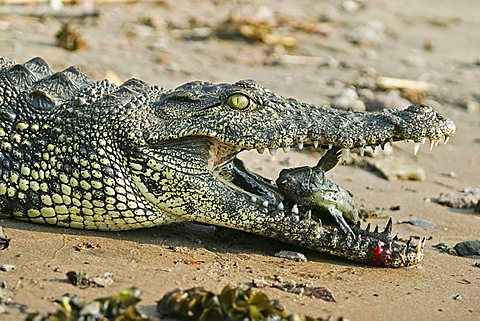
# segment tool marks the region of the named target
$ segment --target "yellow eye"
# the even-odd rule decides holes
[[[250,100],[246,95],[237,93],[232,95],[228,97],[227,102],[227,103],[231,108],[235,109],[242,110],[246,108],[250,105]]]

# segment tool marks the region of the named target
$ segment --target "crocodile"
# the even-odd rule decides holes
[[[340,148],[345,151],[410,139],[417,146],[428,138],[433,146],[455,134],[455,124],[426,105],[412,105],[403,110],[395,109],[369,113],[338,110],[283,97],[252,80],[242,80],[232,84],[193,81],[170,90],[148,84],[138,79],[131,79],[119,86],[105,80],[93,81],[74,66],[55,73],[41,57],[19,64],[6,58],[0,58],[0,213],[19,219],[71,228],[108,231],[129,230],[190,221],[235,229],[283,241],[365,264],[393,267],[413,266],[422,260],[425,240],[404,242],[393,236],[391,219],[383,231],[362,228],[358,223],[350,226],[352,233],[346,233],[333,224],[322,223],[315,215],[306,215],[316,209],[301,205],[286,206],[285,197],[272,181],[248,170],[237,157],[240,152],[256,149],[260,154],[267,149],[272,155],[281,147],[286,153],[292,148]]]

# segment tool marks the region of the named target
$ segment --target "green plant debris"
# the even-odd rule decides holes
[[[85,302],[76,295],[68,294],[63,295],[56,303],[60,305],[60,309],[53,313],[43,316],[37,313],[30,313],[24,321],[154,321],[144,316],[137,310],[136,305],[140,300],[141,290],[137,288],[130,288],[119,293],[108,297],[96,299],[90,302]]]
[[[320,321],[324,319],[307,316],[300,314],[289,314],[277,300],[270,300],[267,295],[261,292],[253,292],[251,288],[232,287],[227,285],[223,289],[220,294],[217,295],[200,287],[195,287],[184,291],[177,289],[165,294],[163,298],[158,302],[157,309],[160,314],[187,320],[210,321],[258,321],[262,320],[271,321]]]

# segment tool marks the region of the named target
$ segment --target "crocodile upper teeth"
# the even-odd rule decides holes
[[[420,143],[414,143],[414,155],[417,155],[418,151],[420,147]]]

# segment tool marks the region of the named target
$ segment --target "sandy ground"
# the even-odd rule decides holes
[[[454,210],[423,200],[440,194],[479,184],[480,152],[480,112],[467,112],[459,106],[466,100],[475,100],[480,80],[479,3],[474,1],[393,1],[387,0],[365,1],[365,8],[351,12],[343,10],[340,1],[263,1],[266,6],[292,18],[318,21],[319,16],[327,17],[333,28],[329,36],[295,32],[300,44],[291,54],[324,57],[333,62],[326,65],[264,65],[270,46],[259,43],[218,39],[214,37],[193,41],[178,38],[172,30],[192,26],[215,26],[226,18],[231,9],[258,2],[247,1],[171,1],[171,7],[152,3],[141,3],[104,6],[98,19],[79,22],[78,27],[88,45],[87,49],[74,53],[55,46],[55,35],[62,23],[49,17],[41,19],[8,15],[0,17],[0,55],[22,62],[36,56],[43,56],[56,70],[75,64],[96,80],[102,78],[111,69],[123,80],[133,76],[169,88],[194,79],[229,82],[247,78],[255,79],[278,93],[314,103],[328,103],[330,96],[353,84],[367,72],[383,76],[425,80],[435,85],[430,95],[442,104],[437,108],[457,122],[458,132],[448,143],[430,151],[423,145],[417,158],[412,155],[412,144],[396,144],[395,154],[425,169],[427,173],[426,181],[388,181],[373,173],[356,167],[339,166],[330,173],[331,179],[352,191],[358,204],[380,209],[381,217],[367,221],[383,226],[390,215],[396,221],[414,218],[428,220],[438,225],[433,230],[395,223],[394,230],[402,237],[427,235],[430,239],[426,245],[424,262],[415,268],[393,270],[363,266],[258,237],[240,235],[233,241],[226,241],[213,234],[214,228],[190,224],[119,233],[90,232],[42,226],[6,219],[0,220],[12,242],[10,248],[0,253],[0,264],[15,264],[16,270],[0,273],[0,280],[7,284],[6,292],[16,303],[27,305],[29,311],[53,311],[53,299],[69,291],[90,299],[133,286],[143,289],[142,304],[148,313],[154,313],[155,301],[170,289],[201,286],[218,292],[226,283],[239,284],[276,275],[285,280],[327,287],[335,295],[336,303],[296,295],[270,288],[262,289],[273,298],[278,299],[290,310],[325,317],[329,315],[356,320],[480,320],[480,269],[474,266],[480,259],[456,257],[440,253],[431,246],[442,241],[452,246],[459,241],[480,239],[480,217],[469,210]],[[252,169],[272,177],[289,161],[289,166],[316,162],[319,155],[296,152],[274,156],[242,155]],[[79,289],[67,283],[65,273],[70,270],[83,270],[92,276],[112,271],[115,282],[108,288]],[[378,44],[359,46],[347,41],[349,32],[372,21],[384,27],[385,31]],[[302,251],[310,261],[299,263],[274,257],[275,252],[284,249]],[[0,320],[20,320],[24,317],[15,307],[0,315]],[[145,14],[156,17],[158,24],[156,29],[136,23]],[[74,247],[81,242],[96,242],[101,248],[78,251]],[[395,205],[401,206],[397,212],[388,209]],[[453,171],[457,177],[444,176]]]

